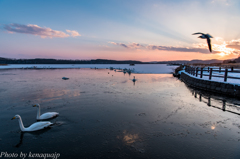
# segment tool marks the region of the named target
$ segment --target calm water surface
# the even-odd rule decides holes
[[[206,93],[189,88],[183,83],[169,74],[133,74],[129,75],[104,69],[54,69],[50,70],[0,70],[0,110],[0,151],[11,153],[60,153],[60,158],[240,158],[240,119],[239,100]],[[44,130],[33,133],[20,133],[20,129],[17,120],[9,120],[16,114],[20,114],[26,127],[36,121],[36,117],[37,109],[31,106],[36,103],[40,103],[42,112],[55,111],[60,113],[60,116],[50,121],[54,123],[51,129]],[[130,80],[135,76],[137,80],[135,84]],[[62,80],[63,76],[71,78],[68,80]]]

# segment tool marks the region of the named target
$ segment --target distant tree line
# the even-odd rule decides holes
[[[121,61],[104,59],[88,60],[76,60],[58,59],[47,59],[43,58],[27,59],[16,59],[6,58],[0,57],[0,64],[186,64],[201,63],[206,64],[217,63],[221,63],[224,61],[215,59],[209,60],[186,60],[167,61],[160,61],[144,62],[132,60],[125,60]],[[240,58],[236,59],[233,61],[239,62],[240,60]],[[229,61],[231,60],[225,60],[225,62]]]
[[[128,60],[124,61],[110,60],[105,59],[87,60],[75,60],[57,59],[45,59],[41,58],[31,59],[19,59],[1,58],[0,56],[0,64],[146,64],[150,62],[147,62],[136,61]]]

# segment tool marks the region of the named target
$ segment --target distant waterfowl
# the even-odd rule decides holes
[[[137,78],[136,80],[134,75],[134,78],[131,80],[134,82],[137,80]]]
[[[128,72],[129,76],[131,75],[131,70],[126,71]]]
[[[61,78],[64,80],[68,80],[70,78],[65,77]]]
[[[20,116],[21,115],[15,115],[12,119],[12,120],[14,119],[18,119],[20,128],[22,132],[29,132],[36,131],[50,127],[52,125],[54,124],[48,121],[42,122],[36,122],[31,125],[27,128],[24,127],[22,120]]]
[[[196,32],[198,33],[194,33],[191,35],[201,34],[201,36],[197,37],[203,39],[207,39],[207,41],[210,52],[212,52],[211,42],[210,38],[213,38],[211,35],[202,33],[200,32]]]
[[[34,107],[38,107],[37,116],[37,120],[44,120],[48,119],[53,118],[59,115],[59,113],[55,112],[48,112],[41,115],[39,114],[41,114],[40,111],[40,104],[36,104],[32,106]]]

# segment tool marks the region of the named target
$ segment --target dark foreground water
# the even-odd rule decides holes
[[[8,158],[3,156],[4,153],[19,155],[24,152],[28,157],[30,153],[54,155],[60,154],[60,158],[174,158],[240,158],[240,131],[239,100],[206,93],[186,87],[185,84],[168,74],[134,74],[130,75],[112,71],[105,69],[55,69],[51,70],[0,70],[0,150],[2,154],[2,158]],[[16,114],[20,114],[26,127],[36,121],[36,115],[37,109],[31,106],[36,103],[40,103],[42,112],[55,111],[60,113],[60,116],[50,121],[56,124],[50,129],[40,131],[33,133],[20,133],[19,125],[17,120],[9,120]],[[131,80],[134,76],[139,80],[134,84]],[[68,80],[62,80],[63,76],[71,78]],[[33,157],[36,158],[45,158],[43,157]]]

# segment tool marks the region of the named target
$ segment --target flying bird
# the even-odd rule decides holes
[[[197,37],[203,39],[207,39],[207,41],[210,52],[212,52],[211,42],[210,38],[213,38],[211,35],[202,33],[200,32],[196,32],[198,33],[194,33],[191,35],[201,34],[201,36]]]

